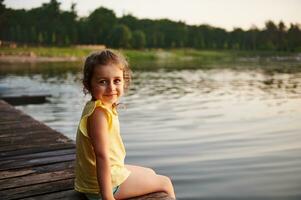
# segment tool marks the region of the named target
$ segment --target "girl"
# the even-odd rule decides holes
[[[119,99],[128,88],[131,80],[130,70],[127,62],[123,56],[110,50],[102,50],[104,51],[94,53],[87,57],[84,66],[83,83],[85,93],[90,93],[92,98],[85,106],[79,124],[76,139],[76,155],[75,178],[75,190],[83,193],[91,200],[101,199],[106,200],[125,199],[150,193],[160,191],[166,192],[170,197],[175,198],[174,190],[170,179],[164,176],[158,175],[151,169],[138,166],[124,164],[125,152],[124,146],[119,131],[119,124],[118,115],[116,109]]]

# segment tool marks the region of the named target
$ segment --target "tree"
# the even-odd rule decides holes
[[[145,47],[146,41],[144,32],[140,30],[135,30],[137,31],[134,31],[132,35],[131,46],[136,49],[141,49]]]
[[[271,21],[267,21],[265,24],[265,30],[263,31],[263,35],[264,39],[263,44],[265,45],[264,48],[268,50],[276,50],[277,48],[277,41],[278,29],[276,25]]]
[[[189,27],[188,28],[187,41],[186,46],[199,49],[205,48],[205,45],[203,31],[197,26],[191,26]]]
[[[301,51],[301,33],[300,26],[296,24],[297,25],[291,24],[289,29],[287,33],[288,37],[288,42],[289,50],[294,52],[295,51]]]
[[[111,10],[101,7],[93,11],[86,20],[87,26],[84,27],[88,29],[83,31],[87,32],[86,37],[90,37],[90,43],[99,44],[109,44],[108,37],[110,32],[117,22],[117,19],[114,12]]]
[[[124,15],[126,16],[122,16],[119,20],[119,23],[122,24],[126,25],[129,29],[133,30],[137,30],[142,28],[144,28],[138,25],[140,25],[139,22],[141,20],[139,20],[135,17],[131,15]]]
[[[299,24],[291,24],[289,28],[281,21],[277,24],[272,21],[267,21],[264,28],[260,30],[256,27],[253,27],[247,31],[237,28],[230,32],[223,29],[215,27],[205,24],[197,26],[188,25],[181,21],[177,22],[166,19],[153,20],[147,19],[138,19],[131,15],[125,15],[118,19],[112,10],[106,8],[100,7],[96,9],[87,17],[78,18],[75,9],[76,3],[71,5],[70,11],[64,11],[60,9],[60,3],[56,0],[51,0],[39,7],[30,10],[5,8],[4,0],[0,0],[0,40],[14,41],[22,44],[55,45],[90,44],[99,44],[110,45],[114,47],[132,48],[177,48],[188,47],[202,49],[224,49],[257,50],[292,51],[301,51],[301,32]]]
[[[229,43],[231,47],[231,49],[236,49],[243,50],[248,49],[250,45],[249,42],[248,32],[244,32],[241,28],[235,28],[230,34],[230,41]]]
[[[277,43],[277,50],[283,51],[287,50],[287,46],[286,31],[286,27],[285,25],[281,20],[278,25]]]
[[[123,25],[116,25],[111,32],[110,37],[110,43],[109,43],[112,47],[119,48],[128,48],[130,47],[130,43],[132,36],[132,34],[130,30],[127,26]]]
[[[246,37],[247,44],[246,49],[249,50],[257,50],[258,46],[258,40],[259,32],[260,32],[256,26],[252,26],[251,29],[249,29],[246,33],[246,35],[247,39]]]
[[[0,15],[2,15],[5,10],[6,9],[4,4],[3,3],[4,0],[0,0]]]

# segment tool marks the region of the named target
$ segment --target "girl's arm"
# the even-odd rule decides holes
[[[97,177],[100,188],[101,196],[102,194],[102,199],[107,200],[113,200],[114,198],[112,192],[111,175],[110,171],[109,150],[108,125],[107,119],[104,112],[100,108],[96,108],[93,113],[88,119],[88,133],[91,139],[91,142],[93,146],[96,158]]]

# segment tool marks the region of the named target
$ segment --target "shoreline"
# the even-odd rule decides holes
[[[83,58],[75,57],[76,56],[65,57],[61,57],[55,56],[57,57],[31,56],[27,56],[23,55],[19,56],[15,55],[1,55],[0,58],[0,63],[31,63],[50,62],[79,62],[83,60]]]
[[[188,49],[173,49],[165,50],[161,49],[141,50],[119,49],[129,60],[134,61],[146,60],[149,61],[189,61],[194,60],[198,61],[202,60],[206,62],[208,61],[227,62],[233,60],[244,62],[274,61],[280,62],[285,61],[290,61],[301,62],[301,52],[265,52],[255,51],[257,52],[247,51],[204,50]],[[44,63],[48,62],[52,63],[59,62],[80,62],[84,61],[85,57],[94,51],[88,48],[75,48],[41,47],[33,47],[25,48],[19,47],[17,48],[0,48],[0,63]]]

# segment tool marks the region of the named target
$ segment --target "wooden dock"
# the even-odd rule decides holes
[[[21,199],[28,200],[70,200],[84,200],[85,196],[73,191],[75,150],[75,145],[73,141],[42,123],[23,113],[4,101],[0,100],[0,200],[7,200]],[[151,194],[140,197],[133,198],[130,200],[156,200],[154,199],[167,200],[169,199],[165,193],[159,193]]]

